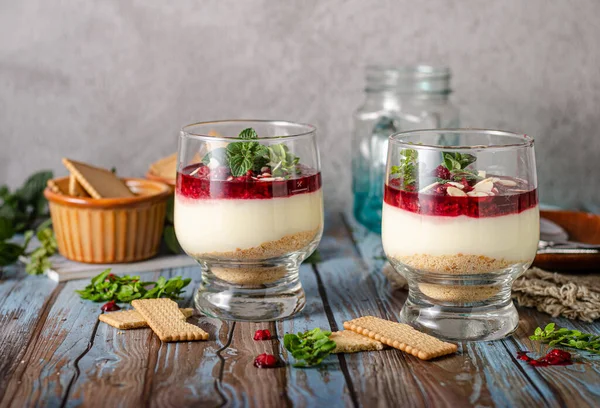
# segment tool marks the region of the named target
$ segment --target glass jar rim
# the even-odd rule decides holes
[[[389,136],[389,140],[390,144],[398,145],[413,149],[442,150],[508,150],[518,148],[526,148],[534,146],[534,139],[526,134],[500,130],[472,128],[450,128],[448,129],[432,129],[414,130],[399,132],[393,134]],[[427,144],[416,141],[407,140],[414,136],[426,134],[471,134],[490,135],[508,139],[514,139],[516,143],[496,144],[451,145]]]
[[[316,134],[316,127],[310,124],[280,120],[241,119],[227,119],[223,120],[198,122],[186,125],[181,128],[181,137],[201,140],[220,141],[240,141],[239,137],[210,135],[208,130],[204,133],[191,131],[192,128],[199,126],[215,126],[240,123],[252,123],[264,125],[267,124],[277,126],[288,126],[291,128],[298,128],[298,132],[289,135],[259,136],[258,140],[262,141],[288,139],[294,139],[312,136]]]

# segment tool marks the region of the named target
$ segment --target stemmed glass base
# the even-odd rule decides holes
[[[227,278],[229,274],[220,272],[219,268],[210,269],[203,266],[202,275],[202,282],[194,297],[195,306],[198,311],[208,316],[225,320],[257,322],[262,321],[272,321],[288,318],[302,310],[306,302],[305,294],[299,279],[299,268],[294,265],[282,266],[281,278],[271,282],[259,284],[253,283],[235,284],[220,278]],[[226,268],[227,272],[231,272],[231,268]],[[252,267],[254,271],[258,268]]]
[[[515,331],[518,325],[519,319],[518,313],[511,299],[509,298],[501,302],[475,306],[469,306],[434,304],[422,299],[417,300],[410,294],[401,311],[401,321],[411,325],[417,329],[438,338],[455,341],[488,341],[502,339]]]

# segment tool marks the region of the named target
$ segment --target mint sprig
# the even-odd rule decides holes
[[[127,276],[120,277],[112,274],[110,269],[108,269],[91,279],[91,283],[82,290],[76,290],[82,299],[90,300],[96,302],[105,302],[113,300],[122,303],[128,303],[136,299],[169,298],[175,300],[181,299],[180,295],[185,287],[191,282],[190,278],[173,277],[168,280],[162,276],[155,282],[150,281],[146,282],[141,281],[139,276]]]
[[[418,152],[414,149],[404,149],[400,151],[400,165],[392,166],[390,170],[390,174],[392,178],[396,178],[400,180],[404,189],[408,189],[411,187],[415,187],[417,183],[419,166],[418,165]]]
[[[319,364],[336,348],[336,343],[329,338],[331,331],[324,331],[319,328],[314,329],[303,333],[293,334],[284,334],[284,346],[292,355],[297,360],[304,360],[298,361],[293,365],[296,367],[311,367]]]
[[[285,144],[263,145],[257,142],[258,136],[254,129],[249,128],[243,130],[238,137],[245,141],[230,143],[226,149],[226,160],[231,172],[232,176],[237,177],[243,176],[250,170],[259,173],[263,167],[269,167],[273,177],[287,177],[299,173],[298,164],[300,159],[291,153]],[[212,158],[218,156],[214,151],[208,153],[202,160],[203,164],[208,164]]]
[[[547,343],[551,347],[558,345],[586,351],[593,353],[600,354],[600,336],[582,332],[578,330],[571,330],[564,328],[557,327],[554,323],[550,323],[543,328],[539,327],[534,330],[534,335],[529,336],[531,340],[539,341],[543,343]]]
[[[476,157],[474,155],[463,153],[465,154],[457,153],[443,152],[443,161],[442,165],[449,170],[459,170],[464,169],[468,166],[476,161]]]

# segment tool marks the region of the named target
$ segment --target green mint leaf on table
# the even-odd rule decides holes
[[[530,340],[540,341],[540,342],[549,344],[549,346],[560,346],[569,347],[593,353],[600,354],[600,335],[595,335],[587,333],[583,333],[578,330],[572,330],[557,327],[554,323],[550,323],[544,328],[539,327],[535,329],[534,334],[530,336]]]
[[[329,339],[331,331],[324,331],[319,328],[314,329],[303,333],[293,334],[284,334],[284,346],[292,355],[298,361],[293,365],[296,367],[310,367],[320,364],[333,350],[336,346],[335,342]]]
[[[168,279],[161,276],[156,282],[142,282],[139,276],[131,276],[127,275],[122,277],[117,276],[110,273],[111,269],[107,269],[92,279],[90,284],[86,286],[83,290],[76,291],[82,299],[90,300],[96,302],[105,302],[113,300],[123,303],[129,303],[133,300],[138,299],[167,298],[178,300],[184,289],[191,282],[190,278],[183,279],[180,277],[175,277]]]

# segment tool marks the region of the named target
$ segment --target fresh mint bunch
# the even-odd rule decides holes
[[[443,161],[442,165],[451,171],[464,169],[468,166],[476,161],[476,157],[474,155],[457,153],[443,152]]]
[[[48,218],[47,202],[43,194],[47,181],[53,177],[52,171],[40,171],[30,176],[21,187],[13,192],[6,186],[0,187],[0,268],[17,262],[20,258],[28,256],[33,257],[27,264],[27,272],[35,274],[43,273],[48,263],[46,258],[57,251],[51,228],[48,234],[49,224],[44,223],[34,232],[32,228],[41,218]],[[26,254],[28,243],[36,232],[45,249],[39,250],[39,248],[30,254]],[[11,241],[14,236],[20,233],[25,233],[25,241],[22,245]]]
[[[297,174],[299,171],[297,167],[300,159],[291,153],[285,144],[277,144],[269,146],[263,145],[257,142],[258,136],[254,129],[249,128],[244,130],[239,134],[239,138],[245,141],[230,143],[226,149],[226,155],[227,163],[231,171],[232,176],[237,177],[243,176],[250,170],[259,173],[263,167],[269,167],[273,177],[286,177]],[[204,164],[210,163],[211,158],[219,156],[213,151],[206,155],[202,160]]]
[[[543,328],[539,327],[534,330],[534,335],[530,336],[531,340],[539,341],[543,343],[547,343],[552,347],[557,345],[562,346],[569,347],[594,353],[600,354],[600,336],[582,332],[578,330],[571,330],[564,328],[556,327],[555,323],[550,323]]]
[[[461,182],[463,178],[467,180],[476,182],[482,180],[482,177],[479,177],[476,171],[471,169],[467,169],[467,167],[475,162],[477,158],[473,155],[464,153],[463,154],[456,152],[455,153],[449,152],[443,152],[442,155],[443,159],[442,166],[448,169],[450,172],[451,181]],[[443,182],[440,178],[437,182]]]
[[[37,228],[36,235],[41,245],[29,253],[24,253],[25,261],[24,259],[26,272],[33,275],[37,275],[42,274],[51,267],[50,257],[58,251],[58,247],[55,235],[51,226],[51,219],[48,219]],[[33,231],[27,231],[25,234],[25,239],[24,248],[26,249],[33,235]]]
[[[284,346],[292,355],[297,360],[303,360],[295,363],[294,367],[311,367],[319,364],[336,348],[336,343],[329,338],[331,331],[324,331],[319,328],[314,329],[303,333],[293,334],[284,334]]]
[[[400,180],[404,189],[408,189],[415,188],[417,183],[419,167],[418,160],[418,152],[414,149],[403,149],[400,153],[400,164],[396,166],[392,166],[390,170],[392,178],[396,178]]]
[[[113,300],[122,303],[128,303],[136,299],[168,298],[178,300],[184,288],[191,282],[190,278],[173,277],[168,280],[162,276],[155,282],[150,281],[146,282],[141,281],[139,276],[131,276],[127,275],[122,277],[117,276],[111,273],[111,269],[107,269],[95,277],[91,279],[91,283],[82,290],[76,291],[82,299],[91,300],[95,302],[105,302]]]

